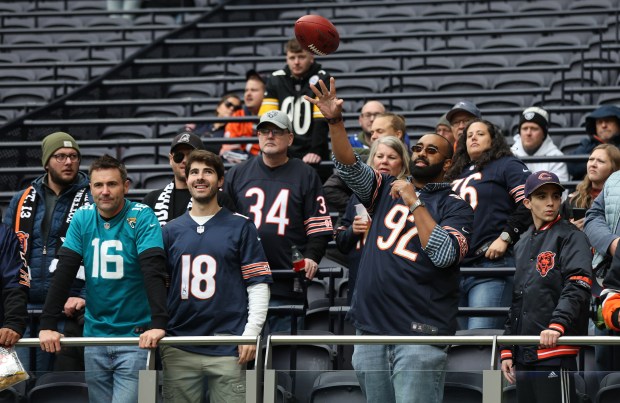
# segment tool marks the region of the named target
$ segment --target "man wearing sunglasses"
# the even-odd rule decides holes
[[[73,136],[63,132],[56,132],[45,137],[42,142],[42,163],[45,173],[37,178],[24,190],[17,193],[12,199],[4,217],[3,222],[13,228],[17,235],[30,271],[31,282],[28,309],[40,310],[45,300],[57,261],[56,252],[62,244],[73,215],[80,206],[88,204],[93,200],[88,189],[89,181],[87,175],[79,171],[81,156],[79,147]],[[80,349],[70,348],[55,356],[32,348],[33,358],[28,353],[29,349],[18,349],[21,360],[29,370],[43,372],[58,369],[78,371],[83,370],[83,358]],[[84,277],[82,272],[81,279],[76,280],[70,295],[64,307],[65,321],[61,321],[60,325],[68,336],[82,336],[82,328],[78,321],[83,312],[85,301],[80,295]],[[37,337],[38,330],[30,325],[23,337]]]
[[[195,133],[183,131],[173,138],[169,155],[169,161],[174,176],[172,181],[163,188],[152,191],[145,196],[142,202],[153,209],[161,226],[163,226],[173,219],[182,215],[191,205],[191,198],[186,181],[185,169],[187,158],[193,149],[204,150],[205,146],[199,137]],[[220,191],[217,194],[218,205],[227,207],[230,211],[236,211],[234,205],[229,196]]]
[[[328,243],[332,238],[333,230],[319,178],[315,170],[297,158],[289,158],[287,152],[294,141],[293,126],[286,113],[278,110],[272,110],[263,114],[257,127],[261,156],[251,159],[231,168],[225,176],[224,189],[234,200],[238,212],[253,219],[263,244],[268,261],[273,273],[274,283],[271,289],[270,306],[287,305],[303,305],[305,300],[303,290],[296,288],[294,279],[289,275],[293,267],[291,247],[296,245],[304,256],[303,274],[310,280],[315,276],[319,263],[324,255]],[[291,321],[289,317],[268,316],[270,331],[287,331],[291,329]]]
[[[355,291],[347,318],[352,322],[358,335],[420,336],[453,335],[457,326],[458,298],[460,261],[467,254],[474,213],[468,203],[452,192],[450,184],[443,182],[444,173],[451,167],[452,147],[448,140],[437,134],[423,135],[414,147],[411,159],[413,163],[412,176],[409,180],[398,180],[394,177],[376,171],[361,162],[348,141],[342,115],[344,101],[336,97],[335,79],[331,78],[329,90],[323,81],[312,87],[315,98],[305,98],[319,108],[329,123],[335,166],[341,176],[373,216],[360,262]],[[353,365],[367,401],[381,401],[423,403],[440,403],[443,399],[443,389],[447,351],[443,346],[416,344],[369,345],[354,346]]]

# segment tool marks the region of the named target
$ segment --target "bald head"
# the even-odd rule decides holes
[[[380,102],[375,100],[372,100],[365,103],[361,110],[359,118],[359,123],[362,130],[369,138],[370,135],[372,124],[376,116],[380,114],[385,113],[385,107]]]

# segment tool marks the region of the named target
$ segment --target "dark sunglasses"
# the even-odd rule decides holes
[[[173,153],[173,161],[178,164],[182,162],[187,154],[178,151]]]
[[[228,101],[227,101],[223,103],[227,108],[231,108],[235,111],[236,111],[242,108],[240,107],[242,106],[234,104]]]
[[[443,156],[444,158],[448,158],[447,156],[441,153],[437,147],[433,146],[430,145],[425,147],[422,145],[417,144],[411,147],[411,151],[419,154],[420,153],[425,150],[427,155],[432,155],[439,154]]]

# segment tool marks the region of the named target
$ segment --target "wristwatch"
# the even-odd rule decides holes
[[[505,231],[500,234],[500,238],[501,240],[506,242],[509,244],[513,243],[509,233]]]
[[[425,207],[425,203],[423,202],[419,199],[417,199],[416,202],[415,202],[411,205],[409,209],[412,214],[418,207]]]

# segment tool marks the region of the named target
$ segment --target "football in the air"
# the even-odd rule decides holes
[[[306,15],[299,18],[295,23],[294,32],[297,39],[301,46],[306,48],[313,53],[317,55],[324,56],[332,53],[336,51],[339,45],[339,35],[337,30],[333,24],[327,19],[318,15]]]

